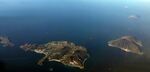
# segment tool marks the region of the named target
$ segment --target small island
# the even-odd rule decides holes
[[[13,47],[14,45],[9,39],[9,38],[4,36],[0,36],[0,44],[4,47]]]
[[[47,59],[49,61],[56,61],[68,66],[75,67],[82,69],[84,68],[84,64],[87,59],[89,56],[88,52],[87,54],[87,49],[81,46],[78,46],[71,42],[65,41],[53,41],[49,42],[45,44],[25,44],[20,46],[20,48],[24,49],[26,51],[32,51],[36,53],[39,53],[45,55],[41,60],[39,60],[37,64],[42,65],[45,60]]]
[[[140,19],[140,15],[129,15],[128,18],[130,20],[136,20]]]
[[[124,51],[127,52],[129,52],[137,54],[142,55],[143,53],[141,49],[142,45],[143,46],[141,41],[137,40],[135,37],[131,36],[124,36],[120,38],[117,38],[119,39],[109,41],[108,44],[109,46],[119,48]]]

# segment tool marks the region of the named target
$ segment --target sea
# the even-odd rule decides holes
[[[15,45],[14,47],[6,47],[0,46],[0,72],[150,72],[150,44],[149,46],[150,40],[150,32],[149,34],[150,28],[150,0],[0,0],[0,36],[5,36],[9,38]],[[51,62],[45,61],[43,66],[37,65],[37,61],[43,57],[44,55],[28,51],[25,51],[18,46],[26,43],[37,44],[44,44],[51,41],[69,41],[81,46],[86,47],[90,56],[87,60],[85,64],[85,68],[81,69],[67,66],[57,62]],[[137,55],[132,53],[128,53],[123,51],[118,48],[108,47],[108,41],[116,39],[127,35],[135,37],[141,41],[143,45],[142,50],[144,53],[144,55]],[[131,16],[135,16],[137,18],[128,18]]]

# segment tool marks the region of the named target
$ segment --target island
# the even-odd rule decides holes
[[[123,36],[123,37],[113,40],[109,41],[108,44],[109,46],[119,48],[124,51],[127,52],[129,52],[137,54],[142,55],[143,53],[141,49],[143,47],[142,42],[136,39],[135,37],[131,36]]]
[[[4,36],[0,36],[0,44],[4,47],[13,47],[14,45],[10,40],[9,38]]]
[[[24,49],[26,51],[31,51],[37,53],[42,54],[45,56],[37,62],[37,64],[42,65],[43,65],[43,62],[47,59],[49,61],[54,61],[59,62],[63,64],[68,66],[75,67],[82,69],[84,69],[84,65],[87,59],[88,57],[89,59],[89,54],[87,53],[87,49],[81,46],[78,46],[71,42],[67,41],[53,41],[49,42],[45,44],[25,44],[20,46],[20,48]]]
[[[129,14],[128,19],[132,20],[136,20],[140,19],[141,16],[139,15],[130,15]]]

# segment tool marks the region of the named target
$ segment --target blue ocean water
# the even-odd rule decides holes
[[[0,47],[0,60],[4,66],[5,71],[14,72],[12,71],[21,72],[19,71],[26,72],[49,72],[49,68],[53,68],[53,72],[121,72],[127,72],[140,71],[138,72],[146,71],[150,71],[148,67],[149,67],[149,52],[148,45],[150,37],[149,30],[150,26],[149,23],[150,15],[149,4],[150,2],[137,0],[130,1],[128,0],[70,0],[0,0],[0,35],[8,36],[16,45],[14,48],[8,48]],[[83,70],[68,67],[56,62],[45,62],[45,66],[39,66],[35,63],[43,56],[32,52],[26,52],[19,48],[18,46],[25,43],[34,43],[43,44],[54,40],[65,40],[73,42],[76,44],[86,47],[90,55],[90,57],[85,65],[85,69]],[[106,45],[109,40],[115,39],[125,35],[130,35],[135,36],[145,42],[144,45],[145,45],[144,50],[147,55],[143,56],[138,56],[133,54],[129,54],[122,51],[118,49],[109,47]],[[127,17],[131,15],[138,15],[141,17],[137,20],[131,20]]]

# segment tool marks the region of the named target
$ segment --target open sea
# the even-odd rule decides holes
[[[146,0],[0,0],[0,35],[9,37],[16,46],[12,48],[0,46],[0,72],[150,72],[150,32],[150,1]],[[86,47],[90,56],[85,64],[85,69],[81,70],[77,68],[73,68],[68,66],[64,66],[63,64],[55,62],[51,62],[45,61],[43,66],[36,65],[37,61],[43,57],[43,55],[28,51],[26,52],[18,47],[21,45],[27,43],[33,43],[42,44],[46,43],[50,41],[61,41],[65,40],[73,42],[78,45]],[[117,48],[108,47],[107,42],[125,35],[129,35],[134,36],[143,42],[143,49],[144,55],[140,56],[135,54],[125,52]],[[137,19],[133,19],[127,18],[131,15],[137,15],[138,17]]]

